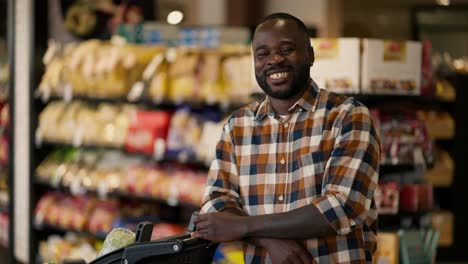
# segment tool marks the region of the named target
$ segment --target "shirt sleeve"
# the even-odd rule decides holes
[[[375,128],[368,109],[361,105],[350,104],[349,111],[345,114],[336,136],[334,145],[330,158],[325,166],[324,177],[321,195],[311,202],[316,206],[338,235],[346,235],[357,225],[363,225],[369,216],[376,218],[375,208],[370,208],[373,200],[374,193],[377,187],[380,155],[380,150],[378,138]]]
[[[205,189],[203,197],[202,206],[200,213],[219,212],[227,208],[236,208],[242,211],[239,195],[238,171],[234,147],[230,133],[229,122],[224,127],[219,141],[216,147],[216,152],[215,159],[212,163],[209,170],[207,183]]]

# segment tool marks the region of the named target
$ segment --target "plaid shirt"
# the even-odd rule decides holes
[[[376,247],[377,221],[377,213],[374,195],[378,180],[379,154],[379,144],[375,129],[368,109],[353,98],[337,95],[317,88],[313,81],[311,86],[289,110],[289,114],[284,119],[275,114],[267,99],[261,102],[256,102],[239,110],[233,114],[224,126],[221,138],[216,148],[216,157],[211,166],[201,212],[215,212],[231,207],[239,208],[249,215],[260,215],[285,212],[307,205],[312,204],[316,206],[336,232],[336,235],[310,239],[302,241],[317,263],[371,263]],[[246,263],[271,263],[265,249],[249,244],[244,244],[244,255]]]

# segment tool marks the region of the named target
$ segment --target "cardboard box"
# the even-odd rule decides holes
[[[361,86],[363,93],[388,94],[399,94],[420,95],[421,77],[422,51],[422,43],[413,41],[397,41],[370,39],[363,39],[362,65]]]
[[[333,39],[317,38],[312,38],[311,43],[314,49],[315,57],[315,61],[310,72],[312,77],[319,87],[335,92],[348,94],[359,93],[360,63],[360,40],[357,38],[337,38]]]
[[[399,263],[399,237],[398,233],[386,232],[379,232],[377,236],[377,251],[374,257],[374,263],[379,264],[395,264]]]
[[[432,213],[431,217],[432,219],[432,226],[439,231],[440,235],[440,237],[438,243],[439,246],[444,246],[448,247],[452,245],[453,243],[453,235],[454,219],[454,214],[448,211],[439,211],[441,212],[436,212]]]

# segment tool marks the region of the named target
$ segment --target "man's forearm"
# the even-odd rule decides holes
[[[264,247],[266,246],[265,243],[267,243],[268,238],[254,237],[247,237],[242,240],[245,242],[258,246]],[[222,211],[225,212],[230,213],[236,215],[249,217],[245,212],[240,210],[236,208],[227,208]]]
[[[244,237],[258,238],[261,237],[289,239],[305,239],[325,236],[328,235],[336,235],[335,231],[329,224],[321,213],[314,205],[309,205],[284,213],[278,213],[266,215],[252,216],[244,218],[245,223],[247,227],[247,232]]]

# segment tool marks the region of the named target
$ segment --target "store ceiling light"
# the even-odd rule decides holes
[[[177,10],[174,10],[169,13],[167,17],[167,22],[174,25],[178,24],[182,21],[184,16],[182,12]]]
[[[437,4],[440,5],[445,6],[449,6],[450,4],[450,0],[436,0]]]

